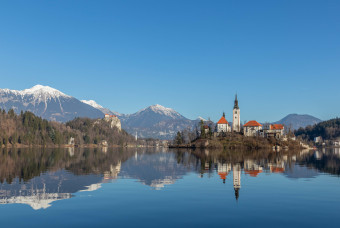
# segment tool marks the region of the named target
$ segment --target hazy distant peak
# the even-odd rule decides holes
[[[276,122],[274,123],[283,124],[287,127],[291,127],[293,129],[297,129],[301,127],[305,127],[309,125],[313,125],[318,123],[322,121],[321,120],[313,116],[306,114],[290,114]]]

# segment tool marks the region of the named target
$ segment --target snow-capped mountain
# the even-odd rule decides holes
[[[186,119],[180,114],[174,110],[170,108],[168,108],[158,104],[155,105],[153,105],[141,110],[134,114],[132,115],[144,115],[145,113],[149,113],[151,112],[159,115],[165,117],[175,119],[179,119],[177,118],[184,119],[182,118]]]
[[[81,117],[98,118],[103,116],[102,112],[95,108],[89,105],[84,103],[73,97],[65,94],[55,89],[48,86],[37,85],[29,89],[26,89],[21,91],[17,90],[4,89],[0,89],[0,108],[7,110],[13,109],[16,113],[20,113],[22,111],[31,111],[36,115],[40,116],[45,119],[63,122],[74,119],[76,117]]]
[[[137,131],[138,137],[149,138],[172,139],[178,131],[189,128],[191,129],[200,121],[196,120],[189,120],[174,110],[158,104],[150,106],[133,114],[122,114],[110,110],[100,105],[93,100],[79,100],[71,96],[65,94],[58,90],[47,86],[37,85],[29,89],[21,90],[0,89],[0,108],[7,111],[12,109],[17,113],[24,111],[29,111],[45,119],[56,121],[65,122],[73,119],[76,117],[101,118],[106,114],[117,115],[120,119],[122,124],[122,128],[129,133],[135,135]]]
[[[139,111],[133,114],[121,114],[117,112],[112,111],[100,105],[93,100],[82,100],[83,103],[90,105],[95,108],[99,110],[104,114],[113,114],[118,116],[122,124],[122,128],[132,135],[138,134],[138,137],[149,138],[172,139],[178,131],[188,128],[192,129],[199,121],[195,120],[193,121],[186,118],[174,110],[163,106],[158,104],[150,106]]]
[[[133,114],[120,116],[122,123],[122,128],[128,132],[133,135],[137,133],[139,137],[148,138],[172,139],[178,131],[188,128],[192,129],[198,121],[193,121],[186,118],[171,108],[167,108],[163,106],[157,104],[148,107],[137,112]]]
[[[121,116],[121,114],[117,112],[109,110],[110,109],[105,108],[97,103],[96,101],[92,100],[82,100],[80,101],[91,106],[99,110],[104,114],[108,114],[113,115]]]

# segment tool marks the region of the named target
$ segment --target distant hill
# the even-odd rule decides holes
[[[292,130],[296,130],[300,128],[301,127],[303,128],[310,125],[314,125],[320,123],[322,120],[319,119],[310,115],[305,115],[307,114],[302,115],[298,114],[290,114],[288,115],[282,119],[274,123],[277,124],[282,124],[286,126],[286,128],[292,127]]]

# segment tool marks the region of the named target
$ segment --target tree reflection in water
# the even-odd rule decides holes
[[[255,178],[264,173],[281,173],[288,178],[306,178],[315,177],[320,172],[326,172],[330,174],[339,176],[340,170],[340,154],[339,149],[327,150],[294,152],[290,151],[275,152],[271,151],[230,151],[186,150],[146,149],[92,149],[68,148],[66,149],[2,149],[0,156],[0,200],[1,204],[20,203],[28,204],[35,209],[48,208],[53,201],[71,198],[72,194],[81,191],[94,191],[102,187],[102,183],[111,182],[118,178],[127,178],[134,179],[156,190],[161,190],[167,185],[171,185],[191,172],[197,172],[201,178],[212,178],[217,174],[222,183],[226,183],[227,177],[232,173],[234,191],[236,200],[240,198],[241,180],[242,174]]]

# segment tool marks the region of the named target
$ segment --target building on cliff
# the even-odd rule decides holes
[[[121,130],[121,122],[117,116],[116,115],[112,115],[106,114],[105,113],[104,120],[110,123],[110,127],[112,128],[115,127],[119,129],[120,132]]]

